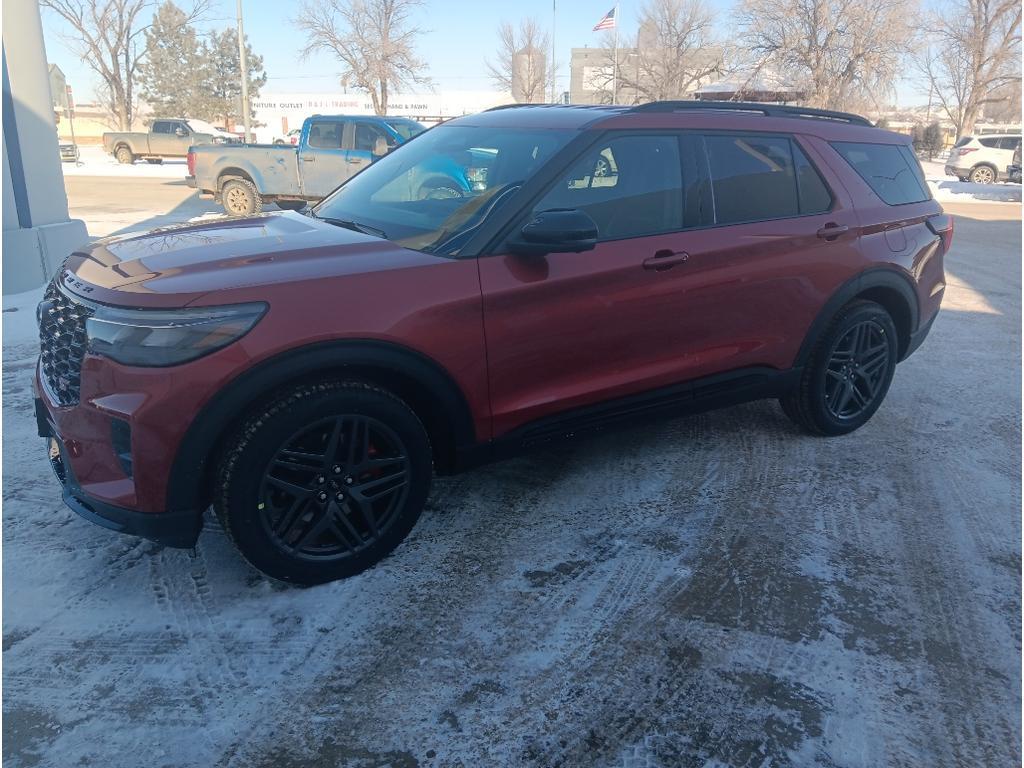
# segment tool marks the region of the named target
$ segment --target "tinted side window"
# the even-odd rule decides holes
[[[963,136],[954,144],[954,148],[959,148],[965,146],[973,140],[973,137],[969,136]]]
[[[308,142],[309,146],[318,148],[331,149],[340,149],[342,146],[342,134],[343,124],[340,122],[325,122],[312,122],[309,133]]]
[[[796,171],[800,214],[805,215],[825,212],[831,209],[832,203],[831,194],[824,181],[804,153],[796,143],[791,142]]]
[[[676,231],[683,228],[683,188],[678,138],[671,136],[638,136],[617,137],[590,150],[548,191],[535,207],[535,212],[557,208],[576,208],[586,212],[597,223],[600,240],[620,239]]]
[[[153,124],[152,131],[154,133],[163,134],[167,134],[171,132],[170,127],[170,123],[166,121],[158,121]]]
[[[982,145],[988,148],[1000,148],[1000,139],[997,137],[983,137],[978,140]]]
[[[1020,137],[1003,137],[1000,141],[1000,148],[1003,149],[1012,151],[1017,149],[1021,141]]]
[[[923,201],[930,199],[930,193],[921,178],[919,169],[912,166],[902,151],[900,145],[841,142],[835,142],[831,145],[854,169],[883,201],[890,205],[896,205]]]
[[[801,212],[790,140],[785,138],[750,135],[712,135],[705,137],[714,198],[716,224],[727,224],[797,216]]]
[[[388,142],[389,146],[394,143],[386,133],[376,126],[370,123],[358,122],[355,127],[355,132],[354,149],[372,152],[378,137],[384,137]]]

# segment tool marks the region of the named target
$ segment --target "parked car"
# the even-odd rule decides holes
[[[1021,146],[1019,143],[1013,155],[1011,166],[1010,164],[1007,168],[1007,176],[1009,181],[1013,183],[1021,183],[1022,178],[1021,167]]]
[[[352,575],[378,562],[404,540],[421,514],[434,473],[448,474],[528,449],[622,424],[775,397],[791,420],[813,435],[842,435],[862,427],[880,408],[897,366],[923,343],[939,311],[954,223],[932,199],[908,137],[876,128],[859,116],[793,107],[687,101],[624,107],[516,106],[449,121],[390,153],[341,186],[305,216],[291,212],[224,218],[106,239],[72,254],[47,290],[39,311],[42,350],[36,378],[38,425],[69,506],[96,523],[178,547],[194,546],[209,504],[249,563],[275,578],[307,585]],[[438,156],[463,167],[444,198],[419,195],[417,178],[433,173]],[[487,173],[468,173],[486,155]]]
[[[244,216],[259,212],[265,202],[274,202],[282,209],[299,210],[307,204],[321,199],[346,180],[397,146],[425,130],[420,124],[403,118],[362,116],[316,115],[305,120],[297,147],[276,145],[216,146],[194,147],[188,156],[188,183],[222,204],[227,214]],[[438,177],[449,178],[439,171]]]
[[[207,144],[241,144],[240,138],[200,120],[179,118],[175,119],[157,119],[153,121],[148,132],[108,132],[103,134],[103,145],[106,152],[113,155],[121,164],[132,164],[138,159],[145,159],[151,163],[160,163],[166,158],[185,158],[191,146]]]
[[[954,176],[963,181],[985,184],[1008,180],[1007,167],[1012,161],[1013,154],[1021,147],[1021,134],[989,134],[982,136],[965,136],[960,138],[951,150],[945,166],[945,175]]]
[[[282,136],[275,137],[272,143],[280,145],[297,145],[301,134],[301,128],[299,128],[290,130]]]
[[[73,142],[60,140],[59,143],[59,151],[61,162],[78,162],[80,155],[77,145]]]

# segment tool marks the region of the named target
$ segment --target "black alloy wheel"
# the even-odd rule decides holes
[[[414,527],[424,507],[432,480],[432,453],[428,434],[414,411],[393,393],[364,381],[327,381],[297,386],[279,393],[265,406],[251,414],[230,441],[220,460],[214,508],[225,530],[247,561],[266,575],[291,583],[312,585],[352,576],[376,564],[398,546]]]
[[[826,366],[825,402],[830,414],[838,420],[856,419],[874,404],[877,397],[882,391],[891,352],[885,329],[876,319],[861,321],[849,329],[836,344]]]
[[[378,541],[393,523],[408,494],[408,465],[407,450],[401,438],[387,425],[375,418],[354,414],[327,418],[295,433],[274,456],[263,475],[259,494],[262,525],[271,539],[282,552],[292,557],[317,560],[342,558],[355,554]]]
[[[883,402],[893,378],[899,350],[897,330],[891,316],[881,305],[870,301],[858,300],[849,304],[837,313],[824,333],[820,336],[802,369],[799,384],[780,400],[784,414],[810,434],[834,436],[850,433],[867,422]]]

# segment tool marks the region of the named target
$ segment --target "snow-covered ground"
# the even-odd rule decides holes
[[[78,163],[62,162],[61,166],[64,176],[108,176],[134,178],[151,177],[180,179],[187,176],[187,164],[184,159],[176,160],[167,159],[158,164],[139,160],[132,164],[121,164],[99,146],[80,146],[80,159]]]
[[[936,161],[922,161],[922,167],[934,198],[941,203],[1000,202],[1020,203],[1022,199],[1022,188],[1020,184],[1000,183],[986,185],[960,181],[956,178],[945,174],[944,162]]]
[[[886,403],[865,428],[840,440],[802,437],[770,401],[634,429],[490,466],[436,483],[426,512],[407,542],[380,566],[348,581],[305,590],[269,583],[242,563],[215,524],[206,529],[195,552],[171,550],[96,528],[64,508],[35,433],[30,382],[36,350],[30,322],[35,295],[14,296],[4,314],[3,433],[4,764],[10,768],[83,766],[175,768],[428,767],[785,766],[928,768],[1020,765],[1021,222],[959,218],[943,312],[923,348],[900,367]]]

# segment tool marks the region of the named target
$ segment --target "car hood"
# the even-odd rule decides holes
[[[61,279],[68,290],[101,303],[150,307],[182,307],[210,292],[265,285],[275,285],[415,266],[440,260],[436,257],[403,248],[393,243],[292,212],[280,212],[241,218],[218,217],[199,222],[102,239],[68,258]]]

